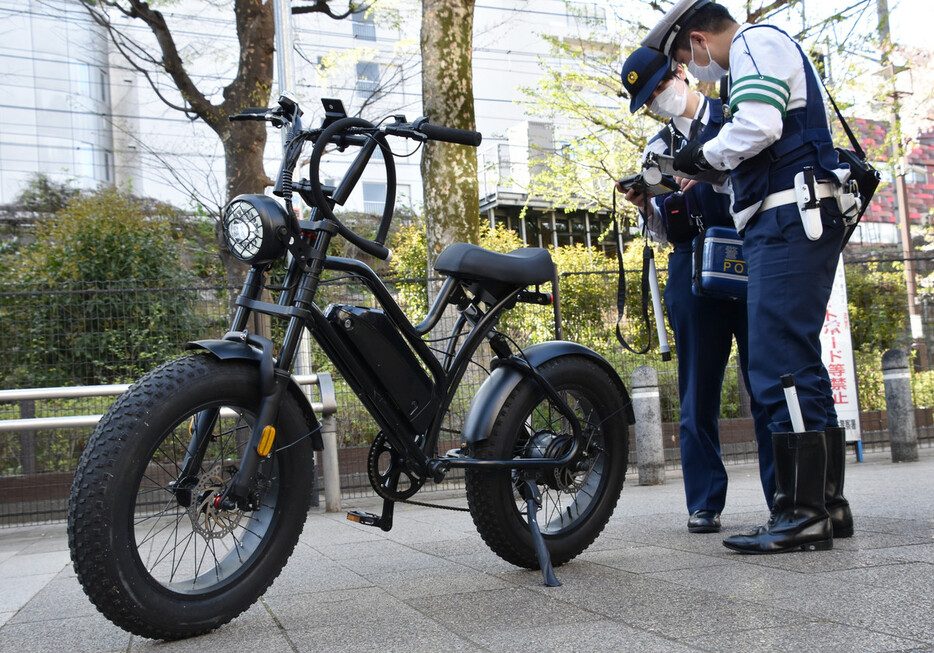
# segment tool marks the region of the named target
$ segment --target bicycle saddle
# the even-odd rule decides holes
[[[506,254],[494,252],[477,246],[465,243],[454,243],[443,250],[436,260],[434,268],[439,273],[461,279],[506,282],[515,286],[524,286],[552,281],[554,274],[554,266],[549,252],[541,248],[521,248]]]

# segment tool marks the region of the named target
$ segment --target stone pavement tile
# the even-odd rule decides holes
[[[931,537],[921,534],[904,534],[870,531],[864,529],[857,524],[854,537],[834,540],[834,549],[845,551],[879,549],[884,549],[897,546],[927,544],[932,541]]]
[[[922,562],[918,563],[900,563],[823,573],[821,577],[845,587],[855,583],[902,592],[908,595],[934,597],[934,564]]]
[[[347,520],[344,513],[336,513],[312,512],[308,516],[299,541],[312,546],[320,546],[327,545],[336,546],[346,544],[376,541],[382,539],[382,532],[375,528],[364,528]]]
[[[324,627],[306,629],[296,632],[288,631],[289,639],[298,653],[370,653],[377,651],[384,653],[474,653],[479,650],[476,645],[440,627],[429,619],[423,618],[419,620],[406,620],[400,623],[392,620],[365,620],[342,628]]]
[[[857,584],[844,585],[839,584],[835,593],[831,596],[824,592],[806,593],[795,597],[777,598],[763,598],[760,603],[782,609],[799,611],[811,618],[854,626],[879,633],[921,641],[929,647],[934,647],[934,599],[929,591],[921,595],[911,595],[904,592]]]
[[[818,553],[793,553],[778,555],[746,556],[742,560],[742,564],[762,566],[802,573],[820,573],[896,564],[900,562],[887,553],[888,549],[865,549],[857,548],[845,551],[839,544],[840,540],[836,540],[832,550]],[[862,540],[862,535],[858,533],[852,540]]]
[[[353,561],[336,562],[329,559],[314,549],[300,543],[296,548],[285,568],[267,591],[266,596],[293,593],[330,591],[373,586],[372,582],[361,576],[352,569]]]
[[[96,615],[98,611],[84,592],[74,576],[66,578],[56,578],[47,584],[29,600],[10,622],[15,623],[38,622]]]
[[[825,580],[823,575],[792,572],[782,569],[747,563],[747,556],[734,555],[735,562],[724,566],[702,567],[691,569],[651,573],[646,578],[662,580],[669,583],[717,594],[724,597],[753,601],[769,598],[793,597],[806,593],[817,594],[823,592],[833,592],[837,585],[831,580]],[[814,556],[815,553],[784,553],[785,556]]]
[[[581,623],[527,628],[520,625],[512,629],[502,629],[472,634],[471,639],[490,651],[514,652],[520,649],[537,653],[566,653],[570,651],[637,651],[641,653],[685,653],[699,650],[691,645],[677,642],[658,634],[649,633],[608,619],[597,621],[586,621]]]
[[[133,653],[148,651],[162,653],[202,653],[206,651],[261,651],[265,653],[290,653],[294,650],[289,643],[286,634],[279,629],[274,620],[262,603],[257,603],[231,622],[211,632],[201,636],[177,641],[162,641],[134,636],[128,650]]]
[[[24,606],[49,583],[55,578],[55,574],[46,574],[44,575],[34,575],[18,578],[9,578],[0,580],[4,589],[0,593],[0,612],[17,612]]]
[[[537,570],[531,570],[516,566],[504,560],[485,546],[481,549],[471,553],[448,556],[447,560],[463,566],[476,570],[480,573],[504,577],[509,576],[509,582],[519,586],[524,586],[541,581],[541,572]]]
[[[264,602],[297,651],[426,651],[473,651],[476,647],[452,633],[429,614],[393,597],[380,588],[356,589],[346,600],[322,601],[314,594],[268,597]]]
[[[926,562],[934,565],[934,544],[922,544],[916,545],[895,546],[877,551],[880,556],[884,556],[898,561],[909,562]]]
[[[45,621],[40,629],[34,623],[5,624],[0,631],[0,651],[14,651],[21,653],[94,653],[126,652],[132,636],[112,624],[101,615]]]
[[[477,636],[505,629],[511,630],[521,628],[529,630],[562,624],[586,626],[586,622],[603,620],[600,616],[586,610],[580,609],[561,600],[560,588],[547,588],[550,592],[538,592],[525,588],[507,587],[507,588],[460,594],[452,594],[408,599],[406,603],[458,635],[472,640]]]
[[[457,539],[451,539],[437,540],[425,543],[412,542],[409,546],[416,550],[442,558],[451,559],[458,556],[462,556],[484,552],[490,553],[490,549],[478,535],[474,537],[461,537]]]
[[[422,552],[407,546],[391,542],[386,542],[393,547],[376,547],[382,552],[378,555],[370,555],[365,551],[360,551],[356,557],[346,557],[342,555],[336,562],[348,570],[365,578],[388,571],[402,571],[429,568],[451,564],[448,560]]]
[[[646,575],[638,575],[601,566],[582,563],[574,567],[563,568],[559,578],[564,585],[559,588],[535,588],[539,593],[551,593],[555,601],[561,601],[629,625],[640,630],[680,639],[704,635],[714,623],[720,630],[736,630],[774,627],[798,623],[802,618],[795,613],[735,598],[722,596],[717,593],[697,590]]]
[[[595,551],[588,551],[581,555],[579,559],[585,561],[639,574],[684,569],[695,569],[700,567],[713,566],[727,564],[722,558],[691,553],[658,546],[646,545],[635,547],[618,547],[614,549]]]
[[[36,553],[21,553],[12,558],[0,563],[0,581],[5,581],[37,575],[55,575],[71,565],[70,555],[67,550]]]
[[[925,538],[929,541],[934,540],[934,520],[929,519],[923,520],[861,515],[857,513],[854,517],[854,525],[857,531],[867,531]]]
[[[461,594],[496,589],[503,589],[510,586],[506,581],[498,577],[482,573],[475,569],[454,563],[449,563],[433,567],[399,572],[386,570],[380,574],[372,574],[368,578],[396,598],[406,600],[432,596]]]
[[[728,631],[718,628],[712,631],[706,641],[691,637],[686,643],[701,645],[704,650],[729,652],[740,651],[767,651],[771,653],[823,653],[829,651],[845,651],[849,653],[875,653],[881,651],[905,651],[924,646],[923,642],[884,634],[865,629],[828,622],[812,622],[796,625],[763,629]]]

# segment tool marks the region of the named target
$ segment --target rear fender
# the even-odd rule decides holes
[[[497,418],[509,396],[520,383],[535,383],[534,378],[518,366],[510,365],[499,365],[491,374],[482,385],[472,401],[464,422],[462,437],[465,443],[469,444],[483,441],[489,437]],[[610,363],[596,352],[580,344],[564,341],[552,341],[533,345],[522,352],[532,366],[537,368],[550,361],[560,357],[573,355],[586,357],[597,363],[608,374],[620,396],[621,405],[626,406],[626,418],[629,425],[635,422],[634,413],[629,395],[621,379]]]

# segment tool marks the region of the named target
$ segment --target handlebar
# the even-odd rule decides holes
[[[427,118],[421,118],[415,121],[415,128],[422,133],[429,139],[439,141],[476,147],[479,146],[482,140],[482,136],[479,132],[429,124]]]
[[[387,125],[383,130],[388,134],[412,138],[422,141],[427,140],[433,140],[476,147],[482,142],[482,136],[479,132],[435,125],[429,123],[427,117],[420,117],[411,123],[399,122]]]
[[[269,113],[271,109],[263,108],[254,108],[249,107],[241,109],[241,113],[229,116],[229,121],[263,121],[267,120],[267,113]]]
[[[285,198],[287,207],[291,212],[291,192],[296,190],[318,210],[320,216],[336,225],[339,234],[361,250],[379,259],[387,260],[391,259],[391,251],[383,245],[391,220],[395,197],[395,171],[392,152],[386,141],[386,135],[401,136],[423,142],[431,140],[476,147],[481,143],[482,136],[479,132],[430,124],[425,116],[408,123],[403,116],[396,116],[395,121],[383,126],[377,126],[361,118],[339,117],[343,110],[341,106],[338,115],[326,114],[326,120],[319,129],[302,130],[299,118],[302,114],[301,110],[291,98],[284,95],[279,100],[279,108],[243,108],[240,113],[229,117],[230,121],[267,121],[278,127],[289,127],[290,137],[286,144],[275,193]],[[376,239],[369,240],[357,234],[341,222],[333,213],[333,206],[345,202],[377,146],[381,149],[386,167],[387,188],[384,213]],[[325,193],[320,180],[320,165],[325,149],[329,144],[334,144],[342,151],[348,146],[361,146],[361,151],[340,184],[329,193]],[[314,142],[310,161],[308,182],[292,182],[292,175],[302,150],[302,142]]]

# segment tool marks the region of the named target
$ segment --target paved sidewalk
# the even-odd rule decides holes
[[[389,533],[347,522],[342,515],[313,511],[292,560],[267,594],[239,619],[207,636],[167,644],[133,637],[110,624],[94,610],[74,578],[62,525],[0,530],[0,652],[195,651],[426,651],[907,651],[934,650],[934,449],[922,449],[920,462],[894,465],[887,452],[867,455],[865,463],[849,463],[845,488],[856,519],[855,537],[836,541],[833,551],[762,556],[735,555],[721,545],[721,537],[761,524],[767,517],[753,465],[729,466],[730,488],[722,534],[688,535],[680,475],[669,472],[665,486],[639,487],[631,474],[616,512],[603,535],[580,558],[555,570],[562,587],[542,587],[540,573],[517,569],[492,554],[479,538],[467,513],[403,505],[397,506],[394,529]],[[464,506],[462,496],[425,494],[426,500],[445,505]],[[371,499],[347,507],[377,508]]]

